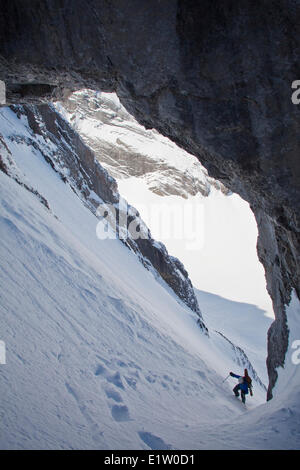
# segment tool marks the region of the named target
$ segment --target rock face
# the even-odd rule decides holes
[[[71,187],[88,209],[98,216],[103,215],[103,211],[99,213],[99,207],[116,210],[117,222],[114,229],[125,245],[135,253],[146,268],[151,271],[158,281],[167,284],[166,288],[171,288],[182,302],[195,311],[198,325],[207,333],[193,287],[185,268],[179,260],[169,255],[164,245],[155,241],[151,236],[150,231],[141,219],[138,213],[132,206],[128,206],[120,197],[115,179],[100,165],[91,149],[83,142],[79,136],[51,105],[44,104],[39,106],[30,105],[24,106],[12,106],[13,110],[21,120],[25,120],[27,132],[21,133],[12,129],[6,137],[0,135],[0,169],[13,178],[20,184],[35,194],[46,207],[51,210],[45,198],[26,183],[14,162],[14,159],[5,142],[5,138],[32,147],[42,154],[48,164],[59,174],[63,181]],[[126,219],[120,218],[120,212],[126,210],[130,216]],[[136,238],[136,230],[141,232],[145,236]]]
[[[197,194],[207,197],[213,186],[225,194],[230,193],[222,183],[208,176],[207,170],[202,166],[196,158],[179,148],[172,142],[153,129],[146,129],[142,126],[128,113],[114,93],[103,93],[85,89],[74,93],[62,103],[56,104],[57,108],[93,151],[100,162],[107,170],[111,176],[119,180],[135,177],[141,178],[148,189],[159,196],[175,195],[186,199]]]
[[[86,88],[116,91],[125,107],[147,128],[155,128],[190,153],[198,157],[210,174],[249,202],[257,218],[259,231],[258,251],[265,268],[269,291],[273,300],[276,320],[270,331],[268,365],[270,384],[268,394],[269,399],[277,376],[276,367],[284,364],[288,333],[286,325],[285,305],[289,302],[292,289],[300,296],[299,262],[300,222],[300,178],[298,129],[299,125],[299,108],[291,102],[291,83],[298,78],[300,23],[300,4],[294,0],[277,0],[266,2],[200,0],[132,1],[79,0],[9,1],[2,0],[0,26],[0,79],[6,82],[8,99],[12,102],[62,98],[71,90]]]

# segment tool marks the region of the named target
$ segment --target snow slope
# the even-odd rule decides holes
[[[256,372],[266,385],[268,380],[266,365],[266,359],[267,353],[266,346],[266,338],[267,332],[272,322],[270,318],[266,316],[264,311],[260,309],[255,305],[246,303],[233,301],[205,291],[196,290],[198,301],[201,306],[204,321],[210,331],[219,331],[235,344],[241,346],[251,362],[255,366]]]
[[[116,94],[82,90],[72,94],[64,104],[56,104],[59,110],[95,152],[99,161],[117,181],[120,193],[131,204],[138,209],[155,238],[165,244],[170,254],[179,258],[186,268],[194,286],[203,291],[211,292],[234,301],[254,304],[265,312],[270,318],[274,318],[272,303],[266,288],[264,269],[257,256],[256,247],[258,233],[256,221],[248,203],[235,194],[230,193],[221,183],[208,176],[207,171],[196,158],[185,151],[153,129],[146,129],[135,120],[121,104]],[[169,216],[172,220],[171,233],[163,223]],[[196,222],[198,213],[198,227]]]
[[[51,168],[41,161],[36,171],[40,188],[47,182],[45,194],[54,213],[59,217],[57,221],[37,199],[6,176],[1,173],[1,286],[5,287],[1,294],[1,335],[7,346],[7,364],[1,367],[1,411],[2,419],[1,448],[147,448],[139,433],[151,433],[170,445],[180,447],[185,426],[211,420],[217,410],[228,416],[242,411],[216,388],[221,379],[204,360],[202,349],[209,349],[193,315],[178,304],[176,300],[161,287],[128,250],[117,241],[99,241],[95,236],[96,219],[83,207],[78,199],[57,177]],[[207,409],[207,400],[218,399],[218,408]],[[196,441],[190,444],[187,432],[184,446],[197,447]],[[220,374],[231,366],[225,362],[219,368]],[[203,410],[196,416],[194,410],[199,408]]]
[[[264,404],[265,390],[254,383],[254,399],[249,399],[246,408],[232,396],[232,387],[237,382],[231,379],[222,383],[229,370],[239,371],[231,346],[216,332],[206,337],[196,323],[196,314],[178,301],[174,293],[166,290],[119,240],[99,240],[96,236],[97,219],[82,203],[78,197],[50,166],[38,151],[17,141],[7,141],[21,176],[49,202],[50,211],[41,203],[40,198],[0,171],[0,226],[1,234],[0,257],[1,314],[0,337],[6,344],[6,365],[0,365],[1,421],[0,448],[5,449],[174,449],[266,447],[297,447],[299,435],[292,425],[292,433],[280,433],[280,426],[286,426],[286,415],[281,403]],[[267,407],[269,423],[275,418],[279,432],[268,427],[263,434],[257,432],[257,423]],[[247,424],[247,436],[238,428]],[[294,414],[294,401],[289,408]],[[293,396],[298,398],[297,387]]]

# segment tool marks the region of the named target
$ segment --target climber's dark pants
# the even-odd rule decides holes
[[[234,387],[233,391],[237,397],[239,396],[240,384],[238,384]],[[241,390],[241,394],[242,402],[245,403],[245,392],[244,394],[243,390]]]

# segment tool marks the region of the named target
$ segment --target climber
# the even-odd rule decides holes
[[[237,378],[240,382],[234,387],[233,391],[236,397],[239,397],[239,390],[241,390],[241,398],[243,403],[245,403],[245,395],[248,394],[248,390],[250,390],[250,395],[253,396],[252,385],[252,380],[248,374],[248,372],[246,368],[244,371],[244,376],[240,376],[233,373],[234,372],[230,372],[230,376]]]

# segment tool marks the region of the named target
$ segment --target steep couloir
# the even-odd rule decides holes
[[[8,3],[2,0],[0,26],[0,78],[6,82],[8,101],[12,103],[28,102],[63,98],[72,90],[86,88],[116,91],[125,107],[147,128],[154,128],[200,159],[211,176],[223,182],[226,187],[239,194],[250,203],[257,219],[259,231],[258,254],[265,268],[268,288],[273,301],[276,319],[269,332],[268,370],[270,379],[269,399],[277,377],[276,368],[284,363],[288,339],[285,309],[294,288],[300,297],[299,263],[300,227],[300,177],[298,128],[299,124],[299,108],[291,102],[291,83],[299,78],[300,4],[295,0],[252,1],[182,0],[148,1],[102,0],[46,0],[42,2],[34,0],[12,0]]]

